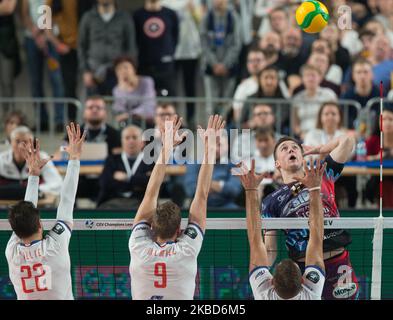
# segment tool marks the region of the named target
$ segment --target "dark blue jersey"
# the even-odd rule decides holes
[[[265,198],[262,204],[261,212],[263,217],[272,218],[286,218],[309,217],[309,193],[307,188],[303,188],[297,191],[294,191],[295,182],[282,187]],[[339,177],[345,165],[335,162],[329,155],[325,160],[327,164],[321,187],[321,195],[325,217],[340,217],[339,212],[335,200],[335,194],[334,183]],[[309,237],[309,232],[307,228],[300,230],[285,230],[286,236],[286,245],[289,251],[289,255],[292,259],[296,260],[304,257]],[[347,245],[351,242],[349,234],[343,230],[330,230],[325,230],[324,247],[325,252],[333,250]]]

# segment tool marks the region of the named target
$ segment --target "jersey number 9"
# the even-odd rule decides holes
[[[164,263],[156,263],[154,269],[154,274],[156,277],[160,277],[161,279],[157,281],[154,281],[154,284],[155,288],[166,288],[167,286],[167,277],[166,264]]]

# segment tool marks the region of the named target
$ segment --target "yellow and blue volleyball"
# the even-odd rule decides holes
[[[296,19],[297,23],[301,29],[305,32],[310,33],[317,33],[321,31],[325,28],[328,23],[330,17],[328,10],[324,4],[318,1],[310,0],[311,1],[306,1],[301,4],[296,11]]]

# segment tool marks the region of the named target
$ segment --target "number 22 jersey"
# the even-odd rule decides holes
[[[176,242],[168,242],[161,245],[154,241],[151,228],[149,224],[145,222],[141,222],[134,226],[129,242],[129,248],[131,257],[130,270],[132,298],[136,300],[192,300],[194,296],[197,271],[197,258],[202,246],[203,238],[203,233],[201,229],[197,224],[189,223],[183,234],[179,237]]]

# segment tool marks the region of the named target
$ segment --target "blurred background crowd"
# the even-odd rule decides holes
[[[85,160],[105,160],[102,164],[80,176],[78,198],[88,200],[77,204],[113,210],[137,206],[144,193],[152,167],[141,160],[147,144],[142,141],[143,129],[156,127],[168,117],[172,119],[177,112],[184,117],[184,128],[193,129],[215,111],[226,117],[228,128],[251,129],[251,136],[245,135],[229,140],[225,136],[218,140],[217,160],[230,156],[234,162],[256,159],[257,170],[271,172],[271,179],[265,180],[260,190],[262,198],[280,185],[280,174],[275,170],[273,152],[275,142],[283,135],[292,135],[307,145],[321,145],[343,134],[356,136],[357,142],[352,161],[377,160],[379,151],[379,84],[383,80],[385,98],[384,125],[384,156],[386,160],[393,158],[393,104],[389,103],[393,96],[393,0],[339,0],[323,1],[329,9],[331,19],[327,27],[319,34],[305,34],[296,24],[294,11],[302,1],[284,0],[43,0],[0,0],[0,111],[3,131],[0,158],[0,200],[22,199],[27,179],[27,170],[17,145],[36,135],[43,139],[46,151],[58,161],[63,159],[58,147],[59,138],[65,142],[64,126],[67,121],[80,121],[88,132]],[[336,183],[336,197],[339,207],[357,208],[377,206],[379,176],[345,175]],[[239,180],[231,175],[232,162],[223,161],[215,166],[208,204],[210,208],[235,209],[245,206]],[[168,174],[161,196],[186,207],[195,190],[198,165],[177,164],[183,167]],[[60,163],[51,161],[43,172],[40,190],[42,199],[58,195],[62,181]],[[351,29],[341,31],[337,24],[344,4],[350,8]],[[388,176],[384,180],[385,191],[383,206],[393,207],[393,178]],[[52,28],[43,30],[40,26],[45,16],[43,5],[50,6],[52,14]]]

